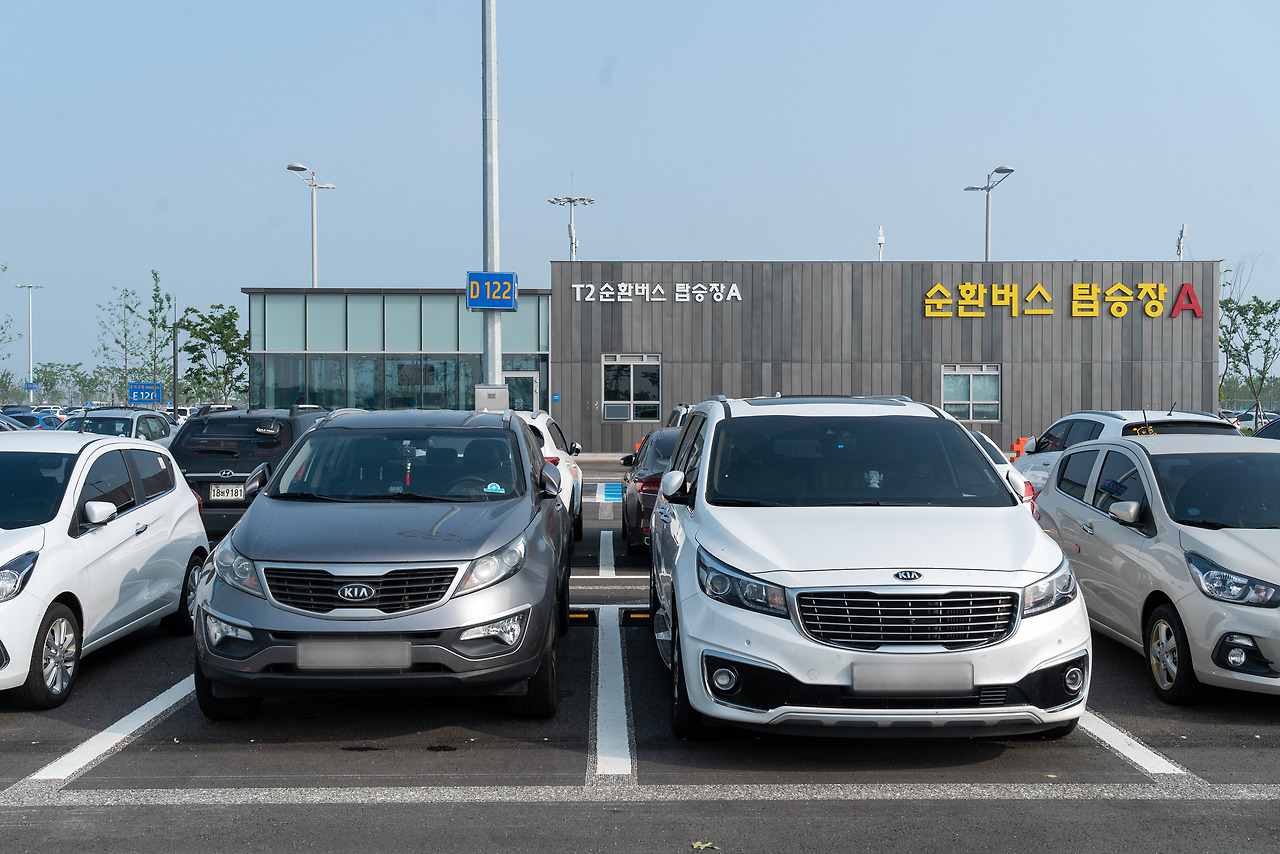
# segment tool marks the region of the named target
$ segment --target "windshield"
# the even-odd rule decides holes
[[[1224,435],[1233,435],[1239,432],[1232,424],[1224,421],[1195,420],[1181,421],[1164,421],[1159,420],[1149,423],[1129,424],[1123,427],[1122,436],[1139,435],[1205,434]]]
[[[1280,528],[1280,453],[1203,453],[1199,454],[1165,454],[1152,456],[1153,471],[1166,508],[1173,519],[1182,524],[1211,528]]]
[[[44,524],[52,520],[61,504],[75,456],[63,454],[0,451],[0,472],[5,473],[0,485],[0,528],[10,530]]]
[[[803,417],[781,415],[726,419],[716,427],[706,496],[709,503],[733,506],[816,506],[915,505],[970,507],[1011,506],[1015,500],[987,459],[957,423],[945,419],[904,416],[848,417],[835,416]]]
[[[388,431],[332,429],[309,432],[287,464],[270,495],[279,499],[363,501],[375,500],[474,501],[505,500],[525,493],[526,484],[515,434],[505,429],[441,429],[425,428]]]
[[[130,437],[132,429],[132,419],[124,417],[96,416],[68,418],[59,426],[59,430],[80,431],[83,422],[83,432],[114,436]]]
[[[226,459],[279,457],[291,445],[291,429],[288,421],[271,418],[212,418],[185,422],[173,450],[175,454],[205,458],[222,458]]]

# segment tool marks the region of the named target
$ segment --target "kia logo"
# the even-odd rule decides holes
[[[234,476],[235,472],[229,469],[225,469],[220,471],[219,475],[224,478],[228,478]]]
[[[903,581],[913,581],[921,579],[922,575],[920,572],[912,570],[904,570],[894,574],[893,578]]]
[[[345,585],[338,590],[338,596],[342,599],[349,601],[356,602],[364,601],[373,598],[376,592],[372,586],[360,583]]]

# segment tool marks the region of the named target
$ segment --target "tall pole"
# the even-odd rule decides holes
[[[578,243],[574,223],[574,207],[580,205],[587,205],[594,204],[594,199],[583,197],[558,197],[547,200],[550,203],[569,207],[569,223],[568,227],[570,244],[570,261],[576,261],[576,250]]]
[[[498,221],[497,85],[496,80],[496,0],[482,0],[482,67],[483,223],[483,238],[484,272],[496,272],[500,271]],[[498,310],[484,309],[483,369],[485,385],[501,385],[503,381],[502,366],[501,315]]]
[[[991,188],[986,189],[986,217],[985,240],[985,261],[990,263],[991,257]]]
[[[172,394],[174,414],[174,419],[177,420],[179,403],[178,392],[178,328],[177,323],[178,319],[176,297],[173,302],[173,315],[174,319],[172,332],[173,342],[173,377]]]
[[[318,264],[317,241],[317,188],[313,181],[311,188],[311,215],[312,271],[312,285],[313,289],[318,287],[318,275],[317,268]]]
[[[987,182],[983,185],[971,185],[963,188],[967,191],[981,191],[986,194],[985,209],[986,213],[985,222],[985,253],[984,260],[989,263],[991,259],[991,191],[1015,171],[1010,166],[999,166],[987,175]],[[994,178],[997,174],[999,178]]]
[[[35,289],[42,289],[43,286],[29,284],[25,285],[16,285],[17,288],[24,288],[28,290],[28,328],[29,360],[28,385],[34,384],[33,334],[32,312],[33,308],[32,294]],[[34,403],[34,389],[28,389],[29,397],[29,403]]]

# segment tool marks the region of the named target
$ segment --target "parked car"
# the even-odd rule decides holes
[[[1251,409],[1236,413],[1233,422],[1242,432],[1246,430],[1255,432],[1275,420],[1273,413],[1266,411],[1256,411]]]
[[[8,432],[13,431],[30,429],[27,425],[8,416],[0,414],[0,431]]]
[[[58,429],[66,431],[86,432],[150,440],[165,446],[170,444],[172,437],[171,423],[161,414],[150,409],[120,406],[116,407],[96,407],[87,409],[84,414],[68,418],[62,422]]]
[[[0,591],[0,688],[18,707],[44,709],[64,703],[75,685],[83,655],[157,620],[174,634],[190,634],[193,577],[209,552],[195,497],[182,479],[166,449],[148,442],[82,433],[33,434],[11,431],[0,438]]]
[[[692,406],[686,403],[680,403],[672,409],[663,425],[665,427],[678,427],[682,426],[688,414],[692,410]]]
[[[20,412],[10,417],[31,429],[38,430],[56,430],[63,422],[56,416],[48,413],[30,412]]]
[[[1092,659],[1088,620],[1068,560],[1022,506],[1020,497],[956,420],[934,406],[882,398],[718,398],[694,406],[663,480],[653,517],[651,595],[655,641],[672,674],[672,731],[684,738],[700,736],[708,721],[802,733],[984,735],[1039,732],[1055,738],[1071,733],[1085,709]]]
[[[573,521],[573,539],[580,542],[584,537],[583,512],[583,475],[581,469],[573,458],[582,452],[582,446],[577,442],[567,442],[562,430],[558,424],[547,412],[540,410],[536,412],[517,412],[519,416],[524,419],[539,442],[545,460],[558,467],[561,479],[561,497]]]
[[[1252,434],[1253,438],[1280,439],[1280,419],[1275,419]]]
[[[1275,615],[1280,603],[1280,445],[1234,436],[1136,436],[1084,443],[1064,454],[1053,470],[1050,484],[1037,499],[1038,522],[1071,556],[1094,628],[1145,655],[1153,686],[1158,697],[1174,705],[1196,700],[1202,683],[1280,695],[1280,626]]]
[[[994,465],[1001,476],[1006,478],[1020,493],[1024,504],[1031,505],[1035,496],[1034,487],[1014,467],[1007,457],[990,437],[976,430],[970,429],[970,433]]]
[[[1014,466],[1032,485],[1035,491],[1042,489],[1047,480],[1050,468],[1063,451],[1083,441],[1135,435],[1201,434],[1222,435],[1238,435],[1239,431],[1234,424],[1208,413],[1173,409],[1166,411],[1127,410],[1111,411],[1089,410],[1075,412],[1053,423],[1043,434],[1029,442],[1023,454],[1014,461]]]
[[[560,497],[559,469],[545,461],[526,423],[508,413],[404,410],[372,412],[345,410],[306,433],[268,481],[262,466],[245,483],[248,499],[262,491],[210,558],[196,593],[196,697],[203,714],[218,721],[255,714],[264,696],[301,690],[449,694],[507,694],[517,716],[551,717],[558,706],[556,636],[567,630],[571,523]]]
[[[647,551],[650,546],[650,523],[662,476],[670,466],[671,455],[682,430],[678,426],[651,431],[644,437],[636,453],[623,456],[619,462],[627,469],[623,472],[622,536],[629,551]]]
[[[190,416],[174,436],[170,446],[180,469],[202,500],[202,518],[212,541],[218,540],[238,522],[252,499],[245,492],[245,481],[258,466],[266,464],[269,471],[277,465],[300,436],[315,423],[329,414],[327,410],[312,406],[295,406],[289,409],[248,410],[236,409],[200,410],[205,414]]]

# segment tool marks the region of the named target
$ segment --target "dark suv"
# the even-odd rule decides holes
[[[234,526],[243,514],[252,498],[245,495],[244,482],[259,465],[267,464],[269,473],[279,463],[298,438],[318,420],[328,415],[329,411],[313,406],[295,406],[289,409],[231,410],[205,411],[191,417],[180,427],[170,444],[170,449],[187,481],[201,499],[203,520],[210,539],[215,542]]]
[[[339,410],[301,438],[270,480],[258,471],[245,484],[249,499],[261,492],[206,564],[195,596],[196,650],[195,689],[201,712],[213,720],[245,718],[255,712],[264,696],[294,692],[506,695],[518,716],[549,718],[557,708],[556,637],[567,628],[571,519],[559,496],[559,470],[544,458],[529,428],[515,413],[411,410],[367,412]]]

